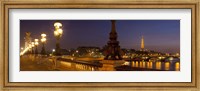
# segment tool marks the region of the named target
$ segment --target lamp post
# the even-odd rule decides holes
[[[60,50],[60,39],[62,35],[63,31],[62,28],[62,24],[59,22],[55,22],[54,24],[55,30],[54,31],[54,35],[56,39],[56,44],[55,55],[61,55]]]
[[[35,43],[34,42],[30,43],[32,44],[32,54],[34,54],[34,49]]]
[[[38,50],[37,47],[39,43],[38,44],[38,39],[35,39],[35,54],[38,54]]]
[[[46,40],[46,34],[42,33],[41,35],[42,39],[41,37],[42,47],[41,54],[44,55],[46,54],[45,48],[44,44],[45,46]]]
[[[29,43],[28,50],[28,54],[31,54],[32,49],[31,51],[32,48],[32,45],[30,44]]]

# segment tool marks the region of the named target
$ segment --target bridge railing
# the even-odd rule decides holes
[[[96,61],[89,61],[89,62],[87,61],[73,60],[63,58],[59,57],[57,58],[52,59],[57,63],[55,63],[56,67],[62,69],[60,70],[64,69],[62,70],[67,69],[73,71],[78,71],[76,70],[85,71],[98,71],[100,67],[101,69],[102,65],[102,64]],[[60,68],[61,67],[63,68]]]

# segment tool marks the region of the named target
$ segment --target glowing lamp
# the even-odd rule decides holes
[[[38,45],[40,43],[36,42],[35,41],[35,45]]]
[[[62,34],[63,32],[63,30],[61,29],[59,29],[57,30],[59,34]]]
[[[38,39],[35,39],[35,42],[38,42]]]
[[[42,38],[46,37],[46,34],[42,33],[44,34],[41,34]]]
[[[42,37],[41,42],[45,42],[46,40],[46,38],[43,38]]]
[[[52,52],[55,52],[55,49],[52,49]]]
[[[59,35],[58,31],[54,31],[54,35],[57,36]]]
[[[58,28],[62,27],[62,24],[59,22],[55,22],[54,25],[54,27],[58,29]]]

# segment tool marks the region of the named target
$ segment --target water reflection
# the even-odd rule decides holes
[[[143,64],[143,68],[146,68],[146,62],[143,62],[142,66]]]
[[[143,62],[142,61],[138,62],[140,63],[139,66],[141,69],[142,67]]]
[[[174,71],[180,71],[180,61],[168,61],[164,62],[158,61],[133,61],[130,63],[129,61],[127,65],[134,67],[140,68],[153,69],[159,70]],[[98,66],[84,64],[78,63],[69,62],[65,61],[60,61],[59,64],[61,67],[70,68],[70,70],[74,70],[87,71],[97,71],[102,67],[96,67]]]
[[[175,64],[175,69],[176,71],[180,71],[180,64],[181,63],[177,62]]]
[[[170,70],[170,62],[165,62],[165,70]]]
[[[138,67],[138,61],[136,61],[136,63],[135,67]]]
[[[161,70],[161,62],[156,62],[156,69]]]
[[[148,62],[142,61],[140,61],[138,65],[138,61],[132,61],[132,67],[136,67],[143,68],[151,69],[164,70],[175,71],[173,70],[178,71],[180,70],[180,63],[178,62],[167,62],[169,61],[165,62],[159,62],[161,61],[156,62],[148,61],[150,62],[146,61]]]
[[[153,62],[149,62],[149,68],[152,69],[153,67]]]

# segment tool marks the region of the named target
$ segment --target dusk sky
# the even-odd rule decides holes
[[[121,48],[134,49],[139,50],[140,48],[141,38],[143,35],[145,44],[145,49],[168,53],[175,53],[180,52],[180,21],[178,20],[116,20],[116,30],[118,34],[118,38],[119,44]],[[96,46],[101,48],[105,45],[106,45],[109,39],[109,34],[111,30],[111,21],[109,20],[60,20],[60,21],[63,25],[63,34],[61,38],[61,44],[60,44],[62,49],[69,49],[74,48],[74,49],[80,46]],[[31,36],[33,39],[38,38],[36,39],[41,39],[41,33],[43,32],[47,34],[47,42],[45,46],[48,51],[50,51],[55,48],[56,39],[55,38],[53,33],[54,29],[53,23],[57,20],[21,20],[20,23],[20,47],[24,47],[25,43],[24,42],[25,32],[31,32]],[[39,52],[41,49],[41,45],[39,45]]]

